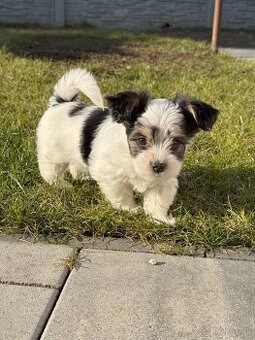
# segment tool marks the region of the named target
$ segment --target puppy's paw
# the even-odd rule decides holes
[[[54,183],[55,185],[61,188],[66,189],[74,187],[72,185],[72,184],[65,180],[60,180],[62,181],[58,181]]]
[[[139,210],[139,206],[138,206],[134,204],[134,205],[121,204],[116,208],[124,211],[134,212],[132,213],[137,213]]]
[[[88,174],[84,174],[81,178],[81,180],[86,181],[92,181],[93,180],[91,176]]]
[[[142,211],[142,207],[140,206],[135,205],[133,208],[132,207],[130,211],[133,213],[140,213],[138,212]]]
[[[176,220],[173,216],[171,212],[168,216],[169,223],[168,221],[168,223],[173,226],[176,224]]]
[[[169,216],[152,216],[153,220],[157,223],[166,223],[172,226],[174,226],[176,224],[176,220],[172,215],[172,214],[167,215]]]

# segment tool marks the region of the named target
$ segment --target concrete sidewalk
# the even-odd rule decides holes
[[[239,59],[255,61],[255,49],[253,48],[245,48],[247,49],[241,48],[223,48],[219,47],[219,51],[223,53],[228,54]]]
[[[8,238],[0,240],[0,339],[7,340],[19,339],[70,340],[132,340],[175,340],[186,339],[191,340],[238,339],[242,340],[255,339],[255,257],[243,256],[242,260],[219,259],[168,256],[142,252],[149,250],[139,246],[132,246],[126,241],[120,240],[107,245],[107,249],[119,249],[115,250],[87,249],[93,245],[86,245],[80,252],[75,268],[70,271],[65,264],[72,261],[75,252],[72,247],[29,243]],[[124,248],[130,252],[119,251]],[[156,264],[150,264],[152,258]]]

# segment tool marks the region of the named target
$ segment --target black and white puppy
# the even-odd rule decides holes
[[[137,92],[129,91],[106,97],[108,108],[104,107],[103,97],[94,78],[87,70],[77,69],[68,72],[59,80],[54,89],[54,95],[50,98],[49,107],[41,119],[37,131],[37,147],[40,172],[43,178],[49,183],[69,184],[64,180],[64,172],[68,169],[74,179],[88,174],[96,181],[107,198],[116,209],[133,210],[137,208],[133,198],[133,190],[144,194],[144,210],[156,220],[174,224],[175,220],[169,212],[169,208],[175,197],[178,185],[178,176],[180,172],[186,147],[194,135],[200,130],[210,130],[217,119],[218,110],[206,103],[177,95],[175,99],[149,99],[147,92]],[[80,91],[92,100],[95,106],[86,106],[75,98]]]

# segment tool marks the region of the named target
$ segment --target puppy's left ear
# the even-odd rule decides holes
[[[110,110],[110,113],[114,121],[121,123],[128,126],[132,126],[140,115],[145,112],[148,101],[149,96],[147,92],[143,91],[139,92],[129,91],[121,92],[115,95],[111,96],[107,96],[106,99],[108,106]]]
[[[211,130],[212,127],[217,119],[219,111],[217,109],[206,103],[195,99],[191,99],[185,96],[181,95],[177,95],[174,101],[181,109],[184,115],[187,122],[187,127],[190,131],[195,133],[200,129],[207,131]]]

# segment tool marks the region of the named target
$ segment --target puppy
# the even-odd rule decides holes
[[[133,196],[133,190],[144,194],[144,211],[156,220],[171,224],[175,222],[169,210],[177,191],[178,183],[178,178],[186,148],[193,136],[201,129],[206,131],[211,129],[217,118],[218,110],[206,103],[177,94],[174,100],[164,99],[150,99],[146,92],[127,91],[106,97],[108,107],[104,107],[103,97],[94,78],[87,70],[75,69],[66,73],[55,85],[53,96],[49,99],[49,107],[40,120],[37,131],[37,146],[39,169],[43,178],[50,184],[57,183],[64,185],[68,184],[64,179],[64,172],[68,169],[74,179],[87,175],[91,176],[98,184],[104,194],[114,207],[118,209],[131,210],[137,209]],[[81,91],[93,102],[95,106],[86,106],[76,98]]]

